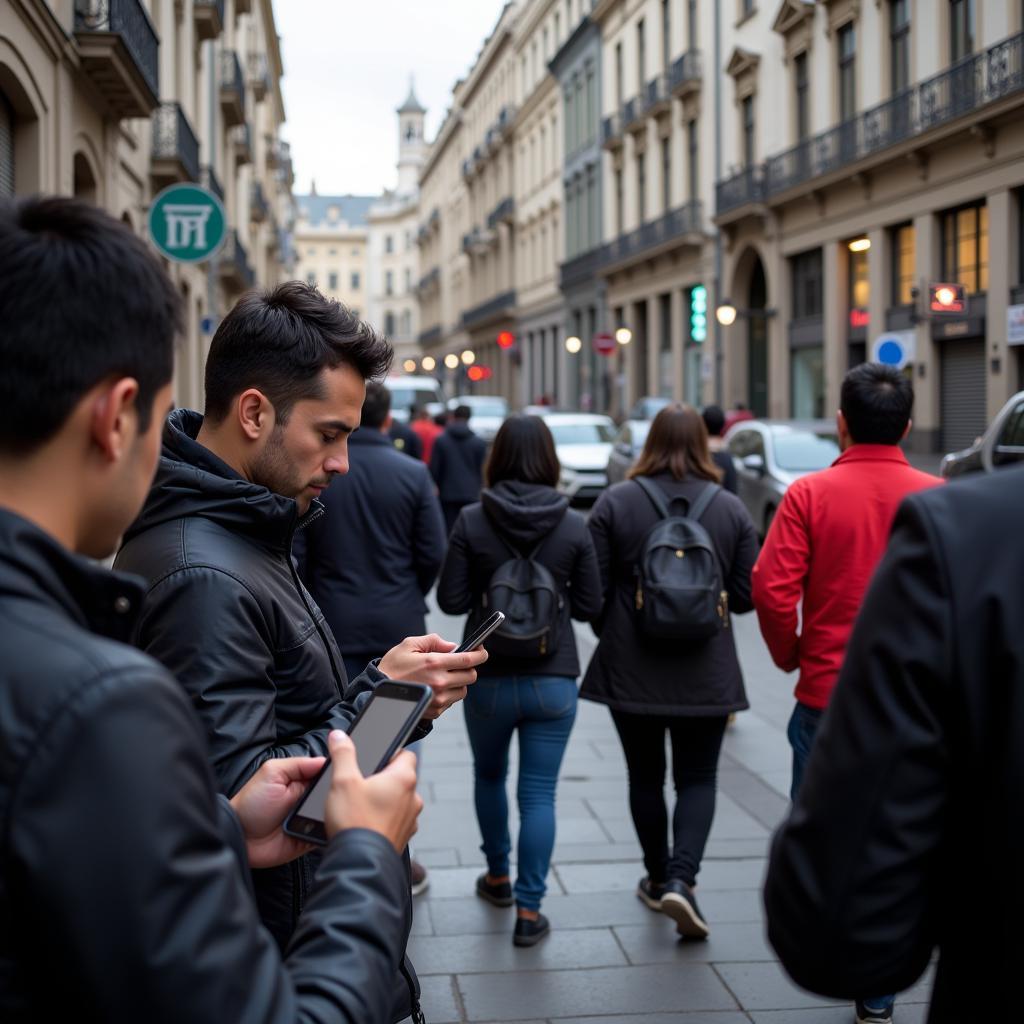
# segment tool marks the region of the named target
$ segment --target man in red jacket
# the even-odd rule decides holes
[[[777,512],[753,573],[753,598],[761,629],[775,665],[788,672],[799,669],[795,708],[787,730],[793,752],[792,798],[796,796],[819,723],[836,682],[850,634],[872,574],[883,555],[898,506],[907,495],[942,482],[938,478],[911,468],[898,445],[908,434],[914,395],[909,378],[893,368],[877,364],[863,364],[849,371],[843,381],[837,427],[842,454],[829,469],[803,477],[790,486]],[[892,996],[857,1002],[857,1020],[863,1024],[887,1024],[891,1020]]]

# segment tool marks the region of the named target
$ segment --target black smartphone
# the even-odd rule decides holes
[[[372,696],[352,723],[349,734],[356,746],[358,768],[365,777],[381,770],[404,745],[415,728],[431,700],[432,692],[428,686],[388,680],[378,684]],[[285,820],[282,830],[289,835],[317,845],[326,845],[327,839],[324,823],[326,804],[331,782],[330,769],[331,763],[329,759]]]
[[[481,647],[486,639],[505,621],[504,612],[496,611],[469,637],[464,640],[452,653],[463,653],[475,650]]]

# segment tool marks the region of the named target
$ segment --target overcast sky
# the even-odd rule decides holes
[[[427,108],[426,137],[432,140],[449,103],[452,84],[466,73],[503,7],[502,0],[275,0],[274,9],[284,63],[283,91],[287,121],[281,134],[291,143],[296,176],[295,192],[307,193],[313,178],[319,193],[348,193],[374,195],[395,184],[398,137],[396,109],[405,99],[412,73],[419,101]]]

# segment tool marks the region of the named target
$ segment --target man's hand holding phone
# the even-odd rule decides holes
[[[423,718],[436,719],[448,708],[465,697],[468,686],[477,680],[475,668],[487,660],[487,652],[483,649],[453,654],[456,645],[434,634],[424,636],[408,637],[382,657],[378,665],[380,671],[389,678],[424,684],[433,690],[433,698]]]

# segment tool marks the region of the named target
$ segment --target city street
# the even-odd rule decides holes
[[[472,765],[460,709],[440,721],[426,744],[421,787],[426,804],[415,845],[416,856],[430,868],[431,886],[418,900],[410,953],[423,985],[423,1009],[430,1024],[449,1022],[512,1022],[571,1021],[581,1024],[741,1024],[836,1024],[854,1019],[851,1005],[831,1003],[797,988],[784,975],[764,937],[760,891],[769,834],[786,810],[790,768],[785,726],[792,707],[792,682],[772,667],[751,614],[734,620],[752,710],[739,716],[727,736],[721,763],[716,817],[698,886],[699,900],[713,932],[706,943],[681,943],[671,921],[647,909],[633,894],[643,869],[628,810],[624,759],[608,714],[604,707],[582,702],[563,766],[558,793],[558,837],[544,910],[552,921],[552,935],[533,949],[515,949],[510,941],[515,911],[494,909],[473,895],[474,880],[484,867],[472,802]],[[927,1018],[928,977],[899,998],[895,1019],[901,1024],[918,1024]],[[433,612],[428,627],[453,638],[461,635],[461,621]],[[582,662],[586,664],[596,640],[588,627],[577,627]]]

